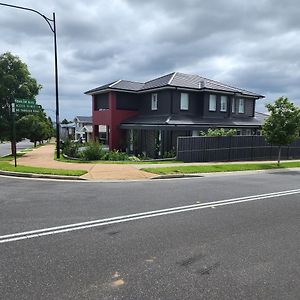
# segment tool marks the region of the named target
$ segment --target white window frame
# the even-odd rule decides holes
[[[228,101],[227,103],[228,99],[227,96],[223,96],[225,95],[221,96],[221,102],[220,111],[223,112],[227,112],[227,105]]]
[[[153,111],[157,110],[158,104],[158,100],[157,93],[152,93],[151,96],[151,110]]]
[[[187,93],[181,93],[180,104],[180,110],[188,110],[189,108],[189,94]]]
[[[217,105],[217,96],[213,94],[210,94],[209,97],[209,111],[216,111]]]
[[[234,113],[235,113],[235,98],[232,98],[231,107],[231,112]]]
[[[238,103],[239,103],[238,109],[238,113],[242,114],[245,113],[245,100],[241,98],[240,98]]]

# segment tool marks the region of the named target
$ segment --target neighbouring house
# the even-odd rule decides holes
[[[105,140],[110,149],[121,149],[133,153],[142,153],[152,157],[160,157],[167,151],[176,150],[177,136],[194,136],[210,128],[235,128],[240,135],[253,135],[258,134],[265,116],[255,114],[255,108],[256,100],[265,97],[259,94],[231,86],[196,75],[185,74],[178,72],[174,72],[143,83],[124,80],[119,80],[90,90],[84,93],[92,96],[92,114],[93,134],[95,139],[101,138]]]
[[[66,124],[60,124],[60,137],[62,140],[71,139],[73,140],[75,136],[75,123],[70,123]]]
[[[77,116],[74,118],[75,128],[75,140],[81,140],[87,142],[91,140],[92,138],[92,117],[88,116]]]

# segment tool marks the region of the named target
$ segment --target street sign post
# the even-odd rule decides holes
[[[17,166],[16,153],[16,131],[15,120],[15,116],[16,112],[15,103],[13,103],[11,104],[12,120],[12,138],[12,143],[13,147],[12,152],[14,153],[12,153],[14,157],[14,163],[15,167]]]

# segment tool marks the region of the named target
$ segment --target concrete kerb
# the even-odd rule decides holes
[[[65,176],[59,175],[43,174],[25,173],[20,172],[4,171],[0,171],[0,175],[10,176],[17,177],[37,178],[51,179],[62,180],[75,180],[86,181],[87,179],[79,177],[80,176]]]
[[[22,173],[18,172],[0,171],[0,175],[34,179],[67,180],[83,182],[90,183],[96,183],[103,182],[107,183],[122,182],[134,182],[158,180],[177,179],[200,178],[219,176],[236,176],[257,174],[264,173],[274,174],[281,172],[299,172],[300,168],[287,168],[285,169],[254,170],[244,171],[217,172],[205,173],[179,174],[160,175],[151,178],[135,179],[88,179],[75,176],[67,176],[44,174]]]

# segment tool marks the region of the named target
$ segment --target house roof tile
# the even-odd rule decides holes
[[[168,74],[143,83],[131,81],[123,80],[115,81],[109,84],[103,85],[97,88],[85,92],[85,94],[92,94],[103,91],[108,89],[113,90],[120,90],[136,92],[144,92],[148,90],[153,89],[169,87],[174,87],[186,89],[194,89],[199,91],[208,89],[222,92],[237,93],[244,95],[251,96],[259,98],[263,98],[264,96],[242,89],[231,86],[220,82],[196,75],[186,74],[178,72],[174,72],[169,74]]]

